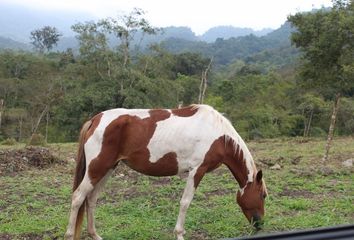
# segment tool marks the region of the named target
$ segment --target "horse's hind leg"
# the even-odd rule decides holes
[[[106,182],[113,170],[112,169],[107,172],[107,173],[95,186],[92,192],[88,194],[87,199],[87,226],[88,232],[92,238],[92,239],[96,240],[100,240],[102,239],[97,233],[95,227],[94,218],[94,214],[98,197]]]
[[[66,234],[65,235],[65,239],[74,239],[75,226],[78,219],[78,214],[79,210],[87,196],[93,189],[93,185],[91,183],[87,175],[87,173],[84,178],[78,187],[73,193],[72,198],[71,211],[69,219],[69,222]]]

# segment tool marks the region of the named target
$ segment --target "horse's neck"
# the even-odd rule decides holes
[[[239,148],[238,151],[234,151],[234,146],[230,146],[233,144],[231,143],[227,143],[226,146],[226,150],[224,159],[224,163],[229,169],[237,181],[241,189],[242,188],[246,185],[246,184],[248,180],[248,175],[249,171],[247,167],[246,162],[244,159],[244,155],[243,150]]]

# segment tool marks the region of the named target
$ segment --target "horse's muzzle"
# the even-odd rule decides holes
[[[260,230],[263,224],[263,221],[262,221],[260,216],[258,215],[253,215],[251,222],[252,224],[256,229],[256,230]]]

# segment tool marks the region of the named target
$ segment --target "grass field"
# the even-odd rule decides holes
[[[349,137],[335,139],[329,162],[324,167],[320,162],[324,148],[324,141],[319,139],[304,140],[300,139],[280,139],[255,141],[248,144],[257,164],[261,168],[270,194],[266,201],[266,216],[263,229],[256,234],[241,212],[235,201],[237,185],[227,168],[222,167],[206,175],[199,187],[188,211],[186,222],[186,239],[217,239],[272,232],[354,223],[354,168],[345,168],[340,164],[347,159],[354,158],[354,139]],[[69,163],[60,164],[41,170],[35,168],[0,177],[0,239],[62,239],[66,228],[70,206],[72,179],[74,164],[72,159],[76,151],[76,144],[52,144],[48,146],[58,156]],[[160,178],[144,176],[128,169],[124,164],[119,164],[114,174],[108,182],[104,191],[99,199],[96,215],[96,227],[100,235],[105,239],[174,239],[173,231],[178,212],[179,202],[185,183],[180,177]],[[281,166],[281,170],[271,170],[269,167],[277,163]],[[83,230],[83,239],[87,238],[86,230]],[[0,150],[6,147],[0,145]]]

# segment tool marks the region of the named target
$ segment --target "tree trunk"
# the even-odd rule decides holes
[[[45,143],[48,143],[47,138],[48,140],[48,132],[49,118],[49,111],[47,111],[46,116],[46,124],[45,139]]]
[[[33,128],[32,131],[32,135],[36,133],[40,124],[41,121],[43,117],[47,112],[49,108],[49,107],[47,104],[41,113],[38,119],[36,124]]]
[[[126,68],[129,63],[129,41],[128,39],[124,39],[124,50],[123,48],[124,57],[123,68]]]
[[[313,109],[311,109],[310,114],[310,115],[306,128],[305,126],[305,130],[304,137],[308,137],[309,135],[309,133],[310,129],[313,116],[313,111],[314,113]]]
[[[331,147],[331,143],[333,138],[334,130],[336,119],[337,114],[339,105],[340,98],[340,94],[338,93],[337,92],[335,99],[333,107],[333,111],[332,113],[330,125],[328,133],[327,141],[325,149],[325,153],[322,160],[323,160],[324,163],[327,162],[330,148]]]
[[[2,99],[0,99],[0,128],[1,130],[2,122],[2,114],[3,110],[4,100]]]
[[[213,59],[214,58],[211,58],[209,63],[205,71],[202,71],[202,75],[201,80],[199,91],[198,103],[201,104],[203,104],[206,90],[207,86],[207,76],[208,72],[210,69]]]
[[[306,137],[307,126],[307,122],[306,117],[305,109],[302,109],[302,115],[304,119],[303,122],[304,124],[303,137]]]
[[[18,141],[20,142],[22,139],[22,132],[23,120],[22,116],[20,116],[19,121],[19,132]]]

